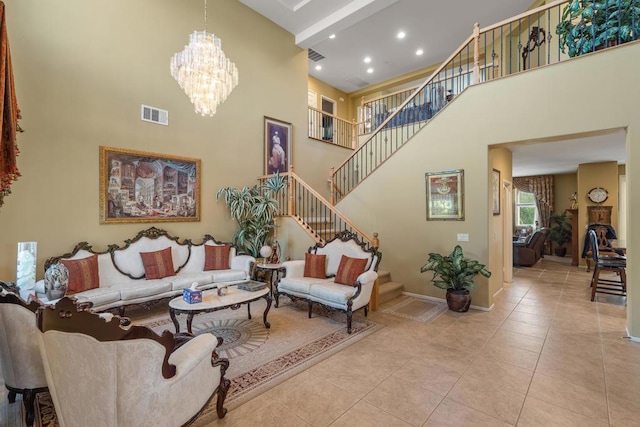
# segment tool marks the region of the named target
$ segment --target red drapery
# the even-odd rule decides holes
[[[7,33],[5,7],[4,2],[0,1],[0,122],[1,131],[0,148],[0,207],[4,202],[4,197],[10,193],[10,187],[13,181],[17,179],[20,175],[17,167],[16,158],[18,154],[18,149],[16,143],[16,133],[19,129],[18,125],[19,111],[16,100],[12,68],[10,51]]]

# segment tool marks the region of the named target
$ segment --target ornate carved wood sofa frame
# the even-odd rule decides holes
[[[99,420],[101,425],[181,425],[185,426],[193,423],[217,393],[216,411],[220,419],[227,413],[223,406],[230,384],[224,376],[229,365],[228,359],[218,357],[214,350],[221,340],[208,333],[197,336],[175,335],[166,329],[160,336],[145,326],[124,325],[123,318],[116,316],[109,320],[88,311],[78,310],[76,300],[65,297],[52,306],[41,306],[37,312],[38,342],[47,380],[60,425],[90,425]]]
[[[105,252],[96,251],[86,242],[78,243],[70,253],[50,258],[45,262],[45,271],[50,266],[63,260],[78,260],[97,255],[99,287],[72,294],[80,302],[93,302],[93,311],[101,311],[118,308],[123,316],[125,306],[139,304],[150,306],[160,300],[182,294],[182,289],[190,287],[195,281],[200,289],[215,288],[218,283],[238,283],[248,280],[256,258],[246,255],[236,255],[236,248],[229,242],[229,268],[225,269],[204,271],[205,257],[205,245],[219,246],[225,244],[206,234],[201,243],[195,244],[189,239],[182,240],[161,229],[152,227],[138,233],[134,238],[125,240],[124,245],[110,244]],[[162,250],[171,247],[171,254],[175,275],[169,276],[159,279],[146,279],[145,270],[140,253]],[[36,282],[35,290],[38,297],[45,298],[44,280]]]
[[[316,303],[333,310],[337,310],[345,312],[347,316],[347,332],[352,333],[352,316],[354,311],[364,309],[365,317],[368,313],[369,304],[375,281],[378,279],[377,270],[382,254],[374,248],[366,249],[366,244],[360,241],[354,233],[347,231],[338,234],[331,240],[323,244],[317,244],[308,249],[309,254],[326,255],[326,279],[304,277],[305,261],[301,260],[287,261],[282,264],[285,269],[285,274],[282,279],[274,281],[274,288],[275,306],[279,307],[279,295],[285,295],[292,300],[306,300],[308,304],[308,315],[311,319],[313,304]],[[352,287],[341,284],[333,283],[341,261],[342,255],[354,258],[365,258],[367,261],[364,273],[359,275]]]

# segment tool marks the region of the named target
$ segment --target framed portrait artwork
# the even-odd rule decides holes
[[[492,175],[492,197],[493,215],[495,216],[500,215],[500,171],[493,168]]]
[[[292,124],[267,117],[266,116],[264,120],[265,155],[264,164],[264,171],[265,175],[270,175],[276,173],[283,173],[288,172],[289,167],[292,163]]]
[[[464,171],[461,169],[438,172],[426,172],[426,183],[427,215],[427,220],[464,220]]]
[[[198,159],[100,146],[100,223],[111,223],[200,221],[200,197],[201,163]]]

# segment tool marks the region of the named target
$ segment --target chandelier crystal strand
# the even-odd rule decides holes
[[[222,42],[216,35],[206,32],[206,0],[205,2],[205,31],[196,31],[190,35],[189,43],[182,52],[178,52],[172,57],[170,65],[171,74],[176,80],[194,105],[196,113],[206,116],[214,116],[217,106],[223,102],[237,85],[239,81],[238,71],[236,65],[226,57],[222,49]]]

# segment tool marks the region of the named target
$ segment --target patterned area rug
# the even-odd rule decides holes
[[[426,323],[448,310],[446,302],[441,303],[428,300],[419,299],[411,297],[405,297],[407,298],[387,308],[382,310],[382,312],[404,318]]]
[[[303,303],[292,303],[286,297],[281,299],[279,308],[271,307],[268,318],[272,328],[266,329],[262,322],[262,316],[266,303],[262,300],[251,304],[252,320],[248,320],[245,306],[236,311],[228,310],[194,316],[192,329],[195,334],[210,333],[223,337],[223,344],[216,349],[220,356],[229,358],[230,364],[226,377],[232,381],[225,405],[229,411],[365,337],[384,326],[367,320],[360,311],[354,316],[352,334],[346,334],[346,314],[315,307],[312,319],[307,318],[307,306]],[[143,324],[158,332],[174,329],[165,304],[148,311],[143,309],[126,312],[135,324]],[[36,427],[56,427],[55,411],[49,393],[40,393],[36,400]],[[217,418],[214,399],[196,421],[195,426],[204,426]],[[180,316],[181,330],[186,330],[185,316]]]

